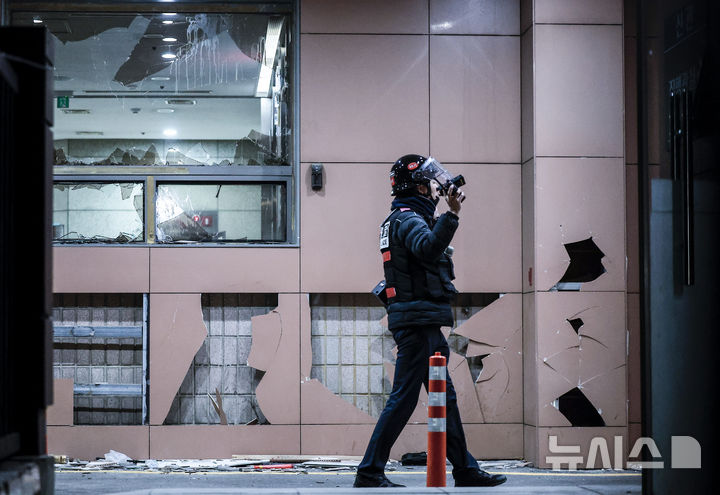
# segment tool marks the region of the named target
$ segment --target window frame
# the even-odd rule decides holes
[[[73,165],[53,166],[53,183],[70,182],[80,183],[87,182],[103,183],[130,182],[143,183],[145,199],[143,213],[144,241],[133,243],[65,242],[53,240],[53,247],[94,246],[111,246],[216,247],[299,247],[300,229],[300,162],[300,45],[299,0],[278,0],[266,2],[251,1],[229,4],[219,4],[211,0],[196,0],[191,3],[173,2],[173,12],[190,14],[197,13],[220,14],[275,14],[288,16],[288,79],[292,101],[289,107],[292,113],[289,120],[291,155],[290,165],[177,166],[81,166]],[[158,183],[171,183],[175,182],[218,183],[266,182],[271,183],[284,183],[286,190],[286,242],[254,242],[220,241],[173,244],[157,243],[155,233],[155,201]],[[76,12],[106,14],[134,14],[157,13],[167,11],[167,4],[150,1],[126,1],[120,4],[102,1],[57,3],[35,2],[31,1],[10,2],[8,6],[10,23],[15,14],[27,12]]]

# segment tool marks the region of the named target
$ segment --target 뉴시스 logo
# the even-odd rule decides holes
[[[587,469],[595,469],[599,455],[601,469],[623,470],[623,436],[615,436],[613,444],[613,463],[611,458],[607,440],[603,437],[592,437],[588,450],[587,462],[583,466]],[[688,436],[671,436],[670,467],[674,469],[701,469],[701,446],[695,438]],[[664,469],[665,463],[658,448],[653,439],[648,437],[640,437],[635,442],[629,454],[626,468],[654,469]],[[565,454],[545,456],[545,462],[551,464],[553,470],[563,469],[563,465],[567,465],[567,470],[577,470],[579,466],[583,465],[584,458],[581,454],[581,445],[558,445],[557,435],[549,435],[549,450],[551,454]],[[653,461],[640,461],[641,450],[646,445]]]

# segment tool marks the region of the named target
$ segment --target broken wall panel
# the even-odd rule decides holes
[[[53,304],[53,321],[55,327],[71,327],[88,336],[55,337],[53,347],[53,374],[56,379],[68,379],[75,385],[88,387],[103,384],[133,386],[140,387],[143,382],[143,346],[142,337],[92,337],[93,332],[99,332],[105,327],[115,327],[119,326],[142,327],[144,323],[142,294],[55,294]],[[133,425],[142,424],[143,403],[141,395],[131,396],[116,394],[82,394],[78,392],[73,394],[73,422],[66,424],[121,425]]]
[[[103,456],[111,450],[121,452],[134,459],[150,459],[149,438],[149,426],[48,426],[47,437],[48,445],[47,452],[56,455],[66,455],[72,458],[87,460],[92,460]]]
[[[370,417],[377,418],[382,410],[392,387],[395,357],[395,341],[386,327],[386,310],[370,294],[312,294],[309,299],[310,328],[303,333],[303,340],[310,339],[310,348],[306,344],[303,351],[312,355],[311,361],[303,357],[303,390],[315,397],[312,401],[303,400],[303,404],[316,403],[322,395],[336,405],[327,411],[311,406],[312,410],[303,411],[303,422],[345,422],[348,412],[340,414],[340,410],[347,410],[328,393],[344,400],[363,413],[359,416],[354,412],[355,421],[368,422]],[[482,422],[477,396],[467,363],[460,368],[460,361],[465,361],[465,347],[452,334],[449,339],[451,349],[463,354],[452,353],[458,359],[449,370],[463,398],[464,414],[474,420]],[[484,307],[497,298],[497,294],[461,294],[453,308],[456,325],[461,325]],[[420,399],[410,422],[425,422],[427,417],[426,402]],[[317,387],[316,380],[324,387]]]
[[[533,269],[536,290],[548,291],[560,281],[570,266],[571,257],[564,245],[590,239],[604,255],[600,261],[606,272],[590,282],[582,283],[580,291],[625,291],[625,231],[624,227],[625,211],[625,173],[622,158],[549,158],[537,157],[535,161],[535,191],[543,191],[535,196],[535,265]]]
[[[626,353],[625,298],[623,292],[584,293],[551,292],[535,294],[537,322],[538,424],[544,426],[570,426],[572,422],[559,412],[557,401],[563,394],[577,388],[591,401],[607,426],[618,426],[628,424],[625,412],[626,396]],[[569,320],[582,319],[582,323],[577,334]]]
[[[152,282],[151,292],[184,293],[263,293],[296,292],[299,286],[299,248],[242,248],[218,247],[183,249],[168,247],[155,247],[150,250],[150,265],[149,269]]]
[[[147,293],[149,289],[149,248],[124,246],[120,247],[103,247],[102,249],[79,246],[70,247],[53,247],[53,293]]]
[[[208,335],[195,355],[179,388],[164,423],[168,425],[181,424],[218,424],[225,420],[231,425],[242,425],[252,422],[266,422],[255,396],[256,389],[265,369],[254,369],[249,361],[253,339],[252,318],[272,311],[278,304],[278,297],[274,294],[202,294],[201,301],[203,322],[208,331]],[[213,401],[223,411],[224,418],[216,411]]]
[[[260,455],[267,454],[297,454],[300,450],[300,427],[296,425],[261,425],[246,428],[218,425],[185,425],[181,426],[153,426],[149,427],[150,457],[154,459],[170,459],[229,458],[236,454]]]
[[[201,294],[150,294],[149,366],[150,386],[149,402],[150,424],[162,424],[167,416],[175,396],[197,352],[202,345],[208,333],[202,318]]]
[[[253,347],[248,364],[252,366],[262,366],[265,372],[256,387],[256,396],[260,409],[271,425],[300,424],[300,386],[299,382],[300,358],[298,351],[300,344],[300,294],[279,294],[277,307],[267,314],[252,317]],[[275,347],[264,345],[263,340],[270,340]]]

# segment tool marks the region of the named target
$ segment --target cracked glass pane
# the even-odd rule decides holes
[[[289,165],[291,161],[291,92],[288,87],[291,57],[288,51],[289,16],[260,13],[225,14],[187,13],[150,13],[18,12],[13,19],[15,25],[45,25],[54,39],[54,83],[56,100],[54,134],[55,166],[88,166],[183,167],[192,166]]]
[[[286,238],[286,184],[257,184],[163,184],[158,186],[156,198],[156,233],[157,241],[163,243],[186,242],[214,242],[221,241],[244,242],[284,242]]]
[[[57,242],[77,242],[127,243],[144,241],[144,219],[143,215],[144,193],[144,183],[99,183],[77,182],[58,182],[54,184],[53,205],[53,240]]]

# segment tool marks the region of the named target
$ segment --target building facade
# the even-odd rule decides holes
[[[623,456],[639,433],[640,415],[636,214],[632,206],[637,175],[633,138],[633,33],[622,1],[472,0],[329,1],[306,0],[284,3],[173,3],[173,12],[156,2],[109,5],[9,3],[12,23],[43,24],[56,36],[56,81],[54,249],[55,402],[48,414],[48,451],[91,459],[112,449],[140,459],[226,457],[235,454],[362,454],[392,382],[394,343],[384,323],[384,309],[368,294],[382,277],[377,228],[390,210],[390,164],[405,153],[431,155],[468,181],[454,253],[457,280],[456,326],[446,331],[452,350],[448,368],[455,384],[471,452],[479,458],[524,458],[548,467],[551,444],[579,445],[586,459],[591,438],[621,439]],[[391,456],[425,450],[425,394]]]

